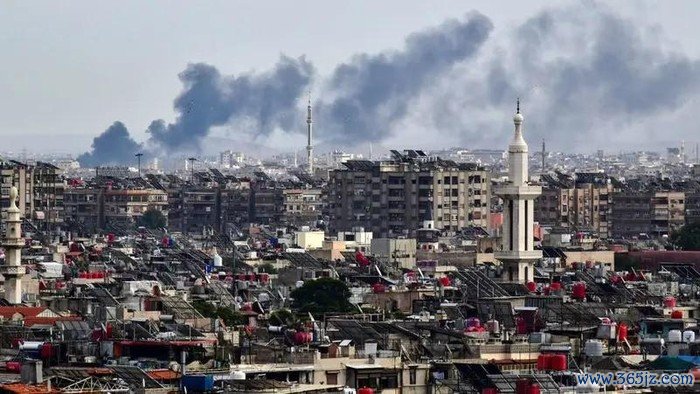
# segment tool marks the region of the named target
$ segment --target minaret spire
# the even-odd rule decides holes
[[[508,181],[495,187],[493,192],[504,200],[503,213],[504,219],[501,250],[495,252],[495,258],[502,263],[503,269],[500,281],[526,283],[534,280],[534,262],[542,258],[542,252],[535,249],[533,231],[534,213],[533,215],[534,201],[541,193],[541,187],[530,183],[528,172],[528,147],[523,137],[522,128],[524,118],[520,111],[520,102],[518,98],[516,106],[516,113],[513,117],[515,129],[514,136],[508,147]]]
[[[520,102],[519,98],[517,98],[516,107],[516,114],[519,114],[520,112]]]
[[[308,95],[307,118],[307,155],[308,173],[312,175],[314,171],[313,154],[313,138],[312,123],[313,125],[312,116],[311,92],[309,89]]]

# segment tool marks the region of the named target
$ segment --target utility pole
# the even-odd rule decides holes
[[[138,167],[138,173],[139,179],[141,176],[141,158],[143,155],[143,153],[139,153],[141,152],[135,154],[136,159],[137,157]]]

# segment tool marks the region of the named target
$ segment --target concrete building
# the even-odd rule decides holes
[[[685,224],[686,207],[685,202],[685,193],[681,191],[644,191],[624,190],[613,194],[613,220],[612,233],[614,237],[634,237],[642,235],[657,236],[668,235]]]
[[[235,152],[230,150],[220,152],[219,163],[220,167],[225,168],[230,168],[244,163],[245,157],[243,153],[239,152]]]
[[[345,169],[331,171],[329,186],[329,199],[330,225],[333,231],[346,231],[359,226],[365,227],[379,237],[408,236],[422,226],[422,219],[431,204],[436,229],[455,232],[470,225],[487,227],[489,223],[491,186],[490,173],[476,164],[457,163],[426,155],[421,151],[407,151],[403,154],[395,151],[393,160],[378,162],[362,160],[351,160],[344,163]]]
[[[66,187],[66,183],[62,176],[62,170],[48,163],[38,162],[32,165],[16,161],[5,161],[0,164],[0,203],[4,212],[10,205],[9,191],[12,186],[17,187],[19,197],[17,204],[24,218],[33,222],[41,229],[47,229],[52,226],[63,222],[63,194]]]
[[[300,231],[295,233],[295,243],[302,248],[307,250],[316,249],[321,249],[323,246],[325,235],[323,231]]]
[[[363,227],[358,227],[349,231],[339,232],[337,237],[338,241],[343,242],[348,250],[359,250],[366,253],[370,252],[371,246],[371,242],[373,238],[373,233],[365,230]]]
[[[251,199],[251,211],[250,215],[251,221],[260,224],[274,224],[279,223],[284,213],[284,201],[283,188],[272,182],[255,182],[251,187],[252,192]]]
[[[298,189],[296,188],[283,190],[284,206],[283,218],[286,223],[297,226],[314,226],[316,222],[322,214],[323,204],[322,193],[322,189]]]
[[[380,261],[393,265],[399,268],[413,269],[416,265],[416,258],[417,244],[416,239],[410,238],[373,238],[371,242],[371,254]]]
[[[131,226],[137,223],[141,216],[150,209],[161,211],[167,218],[168,214],[168,194],[164,191],[146,184],[144,180],[139,181],[135,184],[110,180],[99,179],[94,183],[71,187],[66,190],[64,196],[64,203],[66,218],[73,224],[78,226],[86,231],[93,231],[111,226]]]
[[[535,220],[543,226],[554,227],[560,227],[574,231],[592,231],[600,237],[606,238],[611,235],[611,227],[612,195],[615,190],[613,180],[603,173],[577,173],[572,177],[559,173],[553,176],[547,174],[542,176],[543,192],[535,201]]]
[[[528,171],[528,147],[523,137],[522,130],[523,117],[520,112],[518,103],[517,111],[514,117],[515,134],[508,148],[508,181],[498,186],[493,192],[504,200],[504,221],[501,250],[495,252],[494,257],[502,263],[503,267],[501,280],[511,282],[531,282],[534,278],[534,262],[542,258],[542,251],[534,248],[533,224],[534,220],[534,201],[541,193],[541,186],[536,186],[530,183]]]

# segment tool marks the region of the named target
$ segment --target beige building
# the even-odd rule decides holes
[[[374,238],[371,242],[371,254],[380,261],[390,264],[393,264],[397,267],[409,269],[415,268],[416,264],[417,243],[415,239],[411,238],[407,239],[401,238]]]
[[[307,250],[322,249],[325,237],[325,233],[322,231],[300,231],[295,233],[295,242],[298,246]]]
[[[23,217],[32,221],[41,229],[45,229],[53,224],[62,222],[64,218],[63,197],[66,187],[66,183],[62,175],[62,170],[48,163],[40,162],[33,164],[28,164],[15,161],[0,162],[0,198],[3,214],[9,206],[9,191],[12,184],[18,188],[19,198],[17,203]]]
[[[88,187],[70,188],[65,192],[64,200],[66,215],[72,222],[79,224],[87,230],[101,229],[110,224],[123,224],[134,225],[147,210],[152,209],[160,211],[167,217],[168,201],[168,196],[165,191],[150,188],[142,189],[114,189],[108,186],[104,188],[100,187]]]
[[[351,160],[344,163],[345,169],[331,171],[329,183],[329,211],[331,215],[330,224],[333,232],[346,231],[356,227],[362,227],[373,232],[375,237],[409,236],[420,228],[429,205],[431,205],[436,229],[451,231],[457,231],[469,225],[488,227],[489,222],[491,189],[490,173],[486,169],[475,164],[457,163],[427,156],[422,151],[407,151],[403,154],[394,151],[394,160],[378,162],[362,160]]]
[[[369,342],[356,351],[354,343],[350,340],[335,341],[318,350],[294,352],[290,362],[280,363],[273,363],[260,359],[256,363],[236,365],[236,370],[251,376],[269,373],[273,374],[282,372],[294,376],[301,390],[304,386],[320,391],[326,389],[347,387],[352,388],[373,387],[380,388],[375,392],[385,394],[427,394],[432,392],[430,377],[430,364],[404,361],[397,351],[378,350]]]
[[[558,174],[554,176],[546,175],[542,177],[543,187],[543,193],[535,202],[535,220],[543,226],[560,227],[574,231],[592,231],[600,237],[606,238],[611,236],[611,225],[612,195],[614,191],[614,184],[608,176],[602,173],[577,173],[572,177],[562,174]]]
[[[287,189],[283,191],[284,205],[283,217],[287,223],[299,226],[308,225],[313,226],[322,213],[323,201],[321,197],[322,193],[321,189]]]

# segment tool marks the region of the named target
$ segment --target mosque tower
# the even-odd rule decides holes
[[[21,232],[21,212],[16,203],[18,195],[18,191],[16,187],[12,186],[10,192],[10,206],[7,211],[6,232],[2,245],[5,250],[5,264],[0,267],[0,273],[5,277],[5,299],[11,304],[22,304],[22,277],[25,273],[25,269],[21,264],[21,251],[25,244]]]
[[[307,110],[307,121],[306,119],[307,127],[307,153],[308,173],[312,176],[314,172],[313,153],[313,141],[312,124],[313,126],[312,117],[312,113],[311,98],[309,93],[309,96]]]
[[[503,212],[504,218],[501,250],[495,253],[495,258],[501,262],[503,268],[500,280],[506,282],[528,283],[534,279],[534,263],[542,258],[542,251],[534,249],[533,225],[534,221],[534,201],[541,193],[541,186],[534,186],[529,183],[528,165],[528,147],[523,137],[522,126],[524,118],[520,111],[520,104],[518,100],[516,113],[513,118],[515,127],[514,136],[508,148],[508,182],[501,184],[494,189],[494,193],[503,199],[504,205]]]

